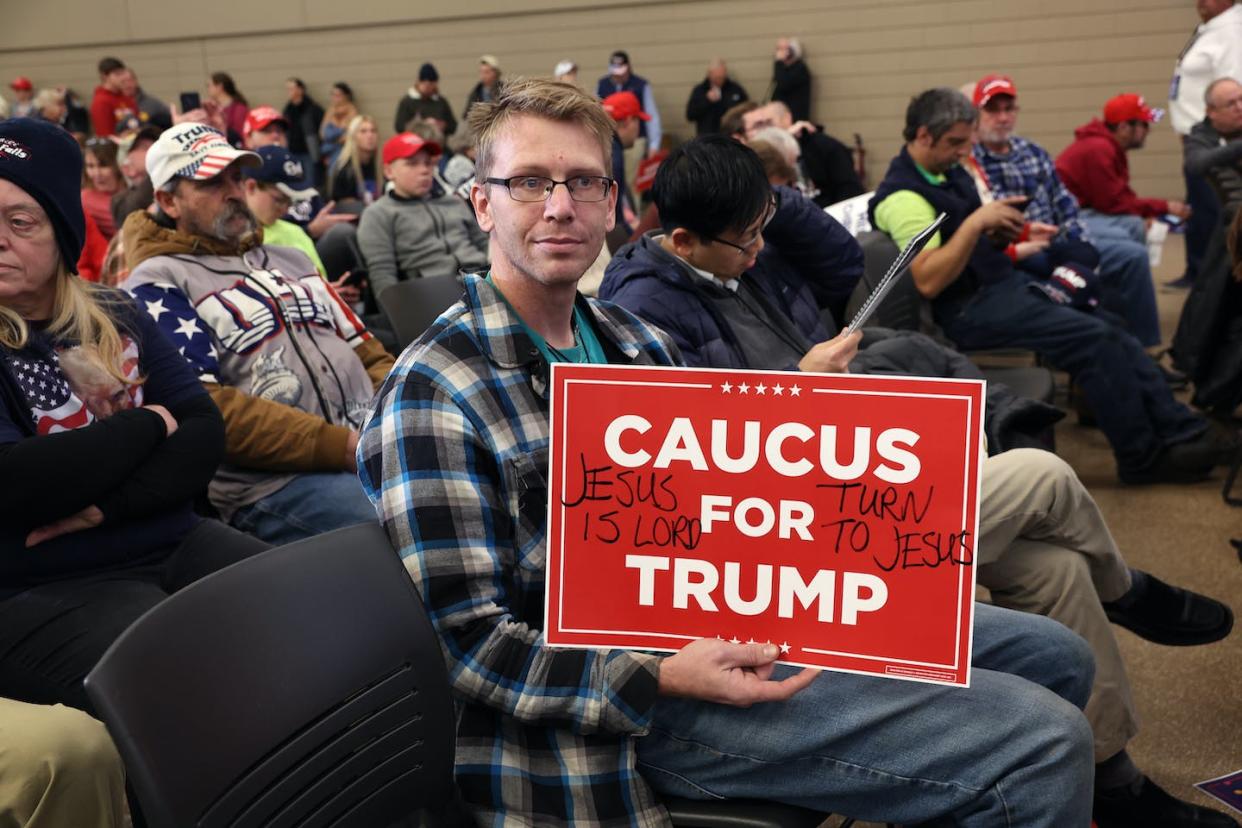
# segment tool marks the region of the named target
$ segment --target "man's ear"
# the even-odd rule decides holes
[[[666,235],[676,254],[683,258],[687,258],[693,252],[697,238],[694,234],[684,228],[678,227]]]
[[[605,218],[605,233],[612,232],[616,224],[616,210],[617,202],[620,196],[619,189],[621,185],[619,181],[609,187],[609,192],[607,200],[608,206]]]
[[[180,211],[175,199],[174,194],[161,189],[155,191],[155,200],[161,211],[166,215],[175,220],[180,217]]]
[[[494,228],[494,221],[490,213],[490,199],[485,185],[476,179],[471,188],[470,195],[470,200],[473,207],[478,225],[486,233],[491,233]]]
[[[918,127],[914,141],[918,145],[925,148],[932,146],[934,143],[931,133],[927,126],[923,125]]]

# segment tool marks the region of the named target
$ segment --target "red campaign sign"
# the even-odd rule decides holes
[[[550,646],[674,651],[700,637],[777,643],[784,663],[969,687],[984,394],[983,381],[770,372],[555,364],[552,368],[551,436],[545,639]]]

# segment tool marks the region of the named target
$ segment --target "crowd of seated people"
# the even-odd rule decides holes
[[[547,461],[546,405],[530,378],[557,361],[975,377],[964,350],[1021,346],[1070,374],[1112,447],[1120,480],[1128,484],[1195,483],[1238,456],[1236,425],[1221,426],[1174,398],[1178,371],[1164,367],[1142,219],[1183,209],[1179,201],[1146,204],[1129,190],[1124,153],[1140,147],[1153,113],[1138,96],[1118,96],[1058,159],[1015,133],[1017,89],[1006,75],[987,75],[964,94],[936,88],[915,96],[905,114],[903,147],[869,200],[870,223],[902,246],[940,211],[950,217],[910,269],[947,341],[910,331],[839,332],[864,267],[860,244],[822,208],[866,193],[851,150],[810,118],[810,74],[797,39],[777,42],[769,100],[753,100],[718,58],[691,92],[685,118],[697,138],[673,147],[649,83],[618,50],[593,91],[581,90],[573,61],[561,61],[568,83],[503,78],[496,56],[479,58],[479,82],[456,115],[429,61],[399,101],[387,141],[344,81],[332,85],[326,109],[299,78],[287,78],[284,104],[253,106],[227,72],[213,72],[200,107],[184,113],[143,92],[132,67],[104,57],[87,126],[64,90],[45,97],[20,77],[0,142],[41,148],[24,164],[0,166],[0,266],[0,329],[0,465],[23,486],[5,499],[0,587],[0,748],[20,739],[24,753],[0,752],[0,814],[28,826],[142,824],[136,803],[126,803],[121,765],[81,686],[105,649],[146,609],[194,580],[267,547],[378,519],[413,578],[441,635],[463,726],[480,735],[458,746],[460,799],[478,819],[571,825],[584,812],[602,825],[665,821],[658,797],[697,791],[773,799],[885,821],[1012,825],[1234,826],[1233,819],[1168,794],[1129,758],[1139,721],[1112,623],[1165,646],[1210,645],[1232,632],[1228,606],[1127,565],[1100,511],[1073,470],[1034,436],[1060,414],[990,383],[977,565],[992,602],[976,609],[975,682],[967,691],[785,669],[764,646],[698,641],[675,656],[549,650],[530,609],[544,572],[515,571],[514,545],[543,543],[545,504],[507,498],[507,464]],[[459,277],[464,297],[400,356],[362,321],[380,294],[421,277]],[[1208,87],[1208,120],[1186,153],[1230,205],[1218,239],[1222,263],[1236,246],[1235,166],[1242,140],[1231,81]],[[1237,337],[1199,344],[1192,381],[1242,370],[1219,355]],[[361,277],[329,270],[317,244],[347,236]],[[1227,423],[1242,396],[1239,383],[1196,399]],[[1229,266],[1215,314],[1238,320],[1238,269]],[[531,239],[535,221],[573,231],[554,256]],[[949,726],[968,733],[953,750],[912,750]],[[810,767],[826,751],[873,777]],[[851,710],[837,730],[818,722],[817,709]],[[510,350],[539,356],[515,367],[494,357]],[[720,684],[727,668],[746,668],[744,683]],[[417,497],[384,497],[415,478]],[[952,713],[926,713],[953,692]],[[754,738],[756,727],[799,737]],[[634,182],[645,158],[655,179]],[[10,793],[5,778],[32,780]]]

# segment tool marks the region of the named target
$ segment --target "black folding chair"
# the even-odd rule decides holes
[[[372,522],[264,552],[189,585],[141,617],[113,645],[86,679],[86,690],[116,741],[147,822],[155,828],[227,826],[387,826],[422,809],[438,811],[453,798],[454,713],[440,646],[415,589],[382,529]]]
[[[438,316],[458,301],[463,293],[462,283],[454,276],[427,276],[407,279],[389,287],[378,297],[378,303],[396,334],[399,347],[403,350],[432,324]]]
[[[347,272],[359,270],[364,267],[364,261],[357,244],[357,227],[350,223],[341,223],[330,227],[315,243],[316,251],[324,265],[327,279],[334,282]]]

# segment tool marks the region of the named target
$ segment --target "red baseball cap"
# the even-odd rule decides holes
[[[406,132],[394,136],[385,143],[382,152],[382,159],[384,164],[390,164],[397,160],[410,157],[425,149],[432,156],[439,156],[442,152],[442,148],[437,142],[425,140],[414,133]]]
[[[1142,121],[1148,123],[1158,122],[1164,116],[1164,110],[1148,106],[1142,96],[1131,93],[1115,96],[1104,105],[1104,119],[1107,124],[1119,124],[1131,121]]]
[[[255,131],[262,131],[274,123],[278,122],[288,129],[289,125],[280,112],[270,106],[260,106],[251,110],[247,115],[243,129],[243,136],[248,136]]]
[[[636,116],[643,121],[649,121],[651,116],[644,112],[638,99],[631,91],[622,91],[611,94],[602,100],[602,104],[605,110],[614,121],[621,121]]]
[[[21,91],[29,91],[33,90],[33,85],[30,79],[24,76],[17,76],[10,84],[10,88]]]
[[[980,108],[984,106],[994,97],[998,95],[1007,95],[1016,99],[1017,95],[1016,87],[1009,76],[997,74],[989,74],[979,80],[974,89],[972,102],[975,107]]]

